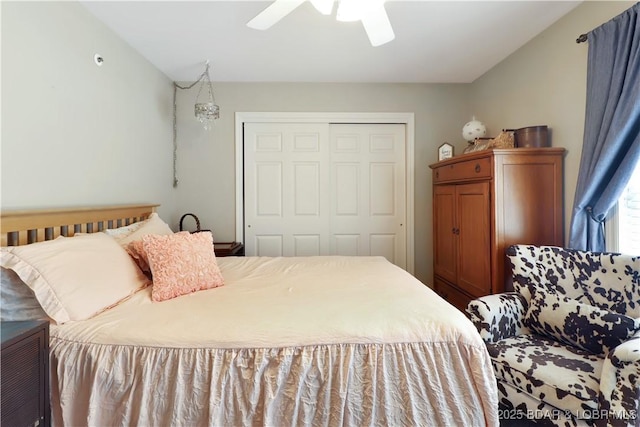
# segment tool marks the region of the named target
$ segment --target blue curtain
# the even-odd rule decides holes
[[[571,223],[569,247],[580,250],[605,251],[604,221],[626,186],[640,157],[640,2],[610,21],[591,31],[588,35],[588,57],[586,114],[583,146]]]

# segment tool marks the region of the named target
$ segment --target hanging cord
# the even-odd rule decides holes
[[[177,100],[176,102],[177,95],[177,90],[178,86],[176,82],[174,82],[173,99],[173,187],[176,188],[178,184],[177,173],[177,113],[176,115],[177,107]]]
[[[173,186],[175,189],[178,185],[177,172],[177,148],[178,150],[177,141],[177,89],[186,90],[193,88],[193,87],[204,79],[206,79],[212,99],[213,99],[213,93],[209,75],[209,62],[207,59],[205,69],[198,79],[191,84],[186,86],[180,86],[177,82],[173,82],[174,87],[173,100]],[[198,95],[199,97],[202,86],[201,86]]]
[[[210,80],[209,73],[209,66],[208,62],[207,62],[205,71],[203,73],[199,78],[194,84],[194,85],[200,81],[204,79],[206,83],[210,98],[213,102],[215,105],[215,98],[212,87],[212,84]],[[196,103],[199,100],[203,85],[202,84],[199,88],[198,93],[196,97]],[[192,86],[189,87],[193,87],[193,84]]]
[[[200,75],[196,81],[195,81],[190,85],[186,86],[182,86],[174,82],[174,85],[178,88],[183,90],[187,90],[192,88],[202,80],[205,79],[209,82],[209,85],[211,85],[209,77],[209,61],[207,61],[205,71]]]

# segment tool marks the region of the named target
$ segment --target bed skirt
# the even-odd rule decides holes
[[[485,348],[451,342],[337,344],[274,348],[250,348],[228,349],[142,347],[74,342],[54,337],[51,341],[52,425],[95,426],[139,425],[144,426],[370,426],[378,425],[393,426],[497,425],[497,394],[488,385],[495,381],[487,367],[490,362]]]

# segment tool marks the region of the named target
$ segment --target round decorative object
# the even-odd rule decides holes
[[[478,138],[484,137],[486,134],[486,127],[483,123],[479,121],[474,118],[473,120],[465,124],[463,128],[462,134],[464,139],[471,142]]]

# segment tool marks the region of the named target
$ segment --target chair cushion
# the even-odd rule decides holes
[[[560,294],[549,288],[539,287],[532,295],[524,321],[525,325],[535,332],[594,353],[604,356],[611,350],[633,336],[640,328],[640,318],[636,319],[583,303]]]
[[[505,339],[487,346],[498,381],[507,383],[541,401],[561,409],[571,411],[574,417],[584,418],[586,412],[598,408],[599,381],[604,359],[587,351],[562,344],[547,337],[534,334],[529,334]]]

